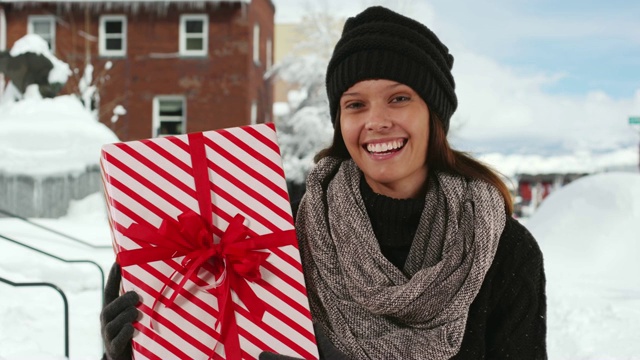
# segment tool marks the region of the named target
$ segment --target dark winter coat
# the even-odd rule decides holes
[[[499,242],[496,254],[479,292],[471,306],[461,350],[453,359],[547,359],[546,350],[546,310],[545,277],[543,269],[542,254],[534,238],[517,220],[509,218]]]
[[[500,359],[536,360],[547,359],[546,348],[546,308],[545,279],[542,254],[538,244],[528,230],[512,217],[507,219],[493,262],[485,277],[481,289],[470,307],[464,336],[460,351],[453,359],[461,360]],[[296,198],[291,204],[295,216],[299,203]],[[401,254],[403,264],[408,254],[408,248],[405,254]]]

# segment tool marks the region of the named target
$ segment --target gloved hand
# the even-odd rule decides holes
[[[314,330],[316,335],[316,339],[318,346],[320,357],[320,359],[343,360],[347,360],[350,358],[340,350],[336,348],[326,335],[320,325],[314,323]]]
[[[105,359],[112,360],[131,359],[132,355],[132,346],[131,341],[134,331],[133,322],[138,318],[139,312],[135,306],[140,300],[139,296],[133,291],[127,292],[119,297],[119,291],[121,279],[121,270],[119,264],[114,263],[111,269],[105,286],[104,305],[100,315],[101,329],[101,333],[105,348]]]
[[[334,346],[332,342],[327,337],[322,329],[322,327],[314,323],[314,330],[319,351],[320,359],[335,360],[349,360],[348,356]],[[303,360],[301,359],[268,352],[262,352],[259,356],[258,360]]]
[[[258,360],[302,360],[304,359],[273,353],[265,351],[264,351],[259,354]]]

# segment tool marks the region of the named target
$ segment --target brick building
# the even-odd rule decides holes
[[[29,33],[36,33],[48,41],[55,56],[70,65],[74,72],[63,90],[66,94],[77,92],[79,81],[87,63],[94,66],[93,78],[99,91],[99,102],[95,104],[101,121],[111,128],[123,141],[272,121],[273,85],[263,75],[273,64],[274,6],[270,0],[132,1],[91,1],[87,0],[37,1],[0,0],[0,50],[9,49],[16,40]],[[111,122],[117,104],[125,108],[126,114]]]

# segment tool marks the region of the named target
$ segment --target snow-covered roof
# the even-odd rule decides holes
[[[12,4],[21,7],[36,6],[42,4],[48,3],[59,6],[66,6],[83,7],[88,6],[94,10],[113,9],[126,9],[135,12],[141,8],[146,9],[156,9],[163,12],[171,5],[177,6],[179,8],[198,9],[202,9],[208,4],[237,3],[244,5],[251,3],[251,0],[180,0],[176,1],[166,0],[135,0],[131,1],[125,0],[111,0],[107,1],[101,0],[60,0],[56,1],[46,0],[0,0],[0,4]]]
[[[106,4],[113,3],[129,4],[134,3],[156,3],[160,4],[165,3],[197,4],[204,3],[219,3],[223,2],[236,3],[250,3],[252,0],[172,0],[132,0],[134,1],[126,0],[107,0],[109,1],[101,0],[58,0],[54,1],[50,0],[0,0],[0,3],[102,3]]]
[[[205,8],[209,4],[220,5],[225,3],[230,4],[237,3],[244,6],[251,3],[251,0],[154,0],[111,0],[107,1],[101,0],[58,0],[54,1],[50,0],[0,0],[0,5],[5,4],[11,4],[17,7],[31,7],[43,4],[50,4],[69,8],[74,7],[89,8],[94,11],[121,9],[135,13],[142,9],[149,10],[155,10],[161,14],[165,14],[170,6],[176,6],[180,9],[193,9],[200,10]]]

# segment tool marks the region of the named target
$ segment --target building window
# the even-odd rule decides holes
[[[154,98],[153,105],[153,132],[152,136],[155,137],[184,134],[186,127],[186,102],[184,97],[180,96],[159,96]]]
[[[254,100],[251,105],[251,113],[250,124],[253,125],[257,124],[257,102]]]
[[[0,6],[0,51],[5,51],[6,49],[6,41],[7,43],[6,34],[6,17],[4,9]],[[0,80],[0,85],[2,85],[2,83]],[[2,91],[0,89],[0,95]]]
[[[269,38],[266,43],[266,70],[270,70],[272,66],[272,56],[273,46],[271,38]]]
[[[99,54],[103,56],[125,56],[127,47],[127,20],[126,16],[110,15],[100,16],[99,39]]]
[[[41,15],[43,16],[28,16],[28,34],[36,34],[40,36],[47,42],[52,53],[55,53],[55,17],[53,16]]]
[[[253,60],[255,65],[260,65],[260,26],[257,24],[255,24],[253,30]]]
[[[180,20],[180,37],[179,41],[180,45],[180,54],[188,56],[206,56],[208,47],[208,16],[201,14],[192,14],[188,15],[181,15]]]

